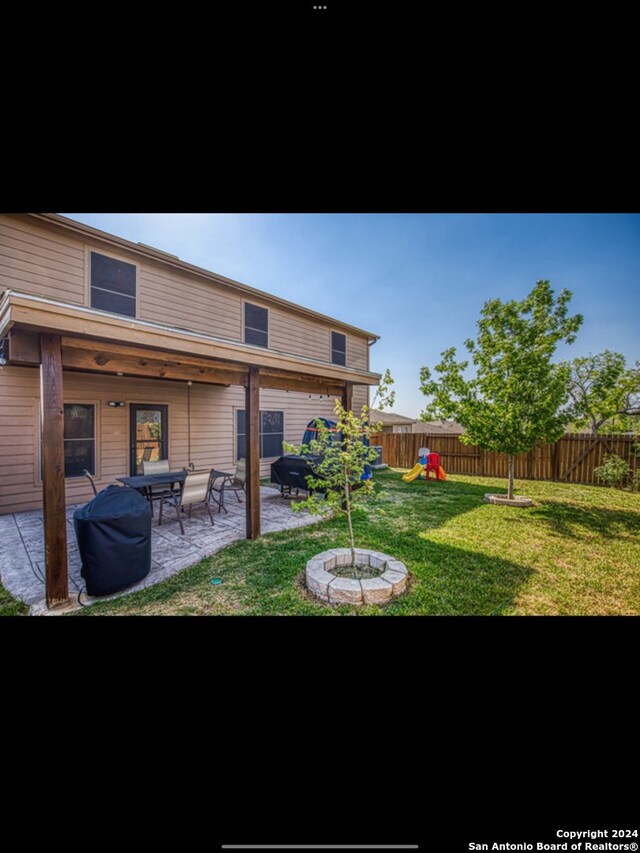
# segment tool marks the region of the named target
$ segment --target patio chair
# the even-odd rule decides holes
[[[170,471],[169,460],[165,459],[156,461],[142,460],[143,476],[161,473],[165,473]],[[153,518],[153,506],[154,502],[162,501],[162,497],[177,494],[177,490],[173,491],[165,486],[156,486],[149,489],[147,494],[151,507],[151,513]]]
[[[93,477],[89,472],[87,469],[83,469],[83,474],[89,481],[91,485],[94,495],[95,497],[98,494],[96,486]]]
[[[238,503],[242,502],[241,498],[238,496],[238,492],[245,492],[246,478],[246,458],[240,458],[237,463],[235,474],[231,483],[226,482],[221,486],[221,492],[232,491],[235,493]]]
[[[214,519],[209,502],[209,495],[212,473],[211,469],[188,471],[179,494],[171,494],[162,498],[159,509],[159,527],[162,523],[163,513],[163,507],[165,503],[175,507],[182,535],[184,535],[184,527],[182,516],[184,509],[188,507],[190,519],[193,506],[201,504],[205,506],[209,515],[212,526],[214,525]]]
[[[87,469],[83,469],[83,474],[89,481],[93,490],[94,496],[97,496],[98,492],[94,479],[94,475],[92,475]],[[121,487],[121,483],[114,483],[110,484],[116,486]]]

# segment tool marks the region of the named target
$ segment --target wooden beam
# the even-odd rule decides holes
[[[236,370],[246,370],[246,367],[236,362],[219,360],[209,357],[172,352],[168,352],[161,349],[143,346],[135,346],[127,344],[94,339],[69,336],[62,336],[62,343],[63,349],[67,347],[77,349],[86,350],[93,352],[99,351],[107,355],[124,356],[133,358],[165,360],[170,363],[202,367],[218,366],[223,369]]]
[[[248,539],[256,539],[260,534],[260,418],[259,369],[252,365],[249,369],[248,382],[246,386],[246,398],[245,411],[246,427],[246,535]]]
[[[221,385],[244,385],[247,380],[247,371],[240,369],[228,369],[224,366],[219,366],[213,361],[203,361],[206,366],[193,366],[183,363],[178,359],[167,360],[149,357],[132,357],[121,355],[116,355],[102,349],[93,350],[71,347],[63,347],[62,352],[63,368],[71,370],[78,370],[111,374],[120,373],[131,376],[160,379],[182,380]]]
[[[288,376],[284,375],[274,375],[269,372],[264,372],[260,371],[260,387],[276,390],[281,390],[323,395],[341,398],[344,386],[323,381],[316,377],[296,376],[292,374]]]
[[[368,371],[329,364],[294,354],[265,349],[259,351],[240,342],[209,337],[195,333],[190,334],[177,328],[116,317],[93,310],[82,310],[79,306],[51,301],[35,301],[24,294],[12,291],[4,308],[11,313],[8,323],[28,329],[68,336],[91,338],[107,342],[118,341],[123,344],[146,347],[159,351],[179,353],[237,363],[245,368],[257,362],[260,368],[270,368],[298,373],[301,369],[307,374],[321,377],[339,383],[345,381],[377,386],[381,376]]]
[[[60,335],[40,334],[41,363],[40,371],[41,441],[44,523],[46,598],[49,609],[68,603],[67,545],[65,503],[63,378]]]
[[[353,386],[351,383],[347,383],[343,389],[342,398],[342,405],[345,410],[350,411],[352,410],[353,402]]]
[[[63,352],[63,364],[64,368],[106,372],[121,372],[131,374],[137,367],[150,367],[151,373],[137,371],[135,375],[150,375],[156,378],[188,379],[204,382],[211,381],[217,384],[247,385],[247,368],[235,363],[225,362],[194,356],[185,356],[160,352],[144,348],[64,336],[62,340]],[[272,389],[341,397],[344,386],[334,380],[305,374],[266,369],[260,371],[260,387]],[[113,364],[129,358],[126,370],[115,369]],[[212,370],[220,372],[220,382],[216,374],[211,374]],[[189,374],[185,368],[193,368],[196,372]],[[172,376],[166,375],[169,370],[174,372]],[[214,376],[208,381],[206,376]]]
[[[13,329],[8,336],[9,345],[8,364],[15,364],[33,366],[37,366],[41,364],[40,345],[40,338],[38,334],[34,332],[30,332],[18,329]]]

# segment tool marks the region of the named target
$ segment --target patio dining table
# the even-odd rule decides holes
[[[172,489],[178,484],[182,485],[189,471],[181,470],[180,471],[164,472],[146,475],[139,475],[115,478],[126,486],[140,491],[148,499],[150,499],[152,487],[165,486]],[[219,471],[215,469],[211,469],[212,477],[212,482],[220,478],[223,478],[223,486],[226,480],[232,480],[232,475],[226,472]],[[218,505],[219,509],[226,509],[224,506],[224,488],[220,490],[220,500],[212,494],[213,499]]]

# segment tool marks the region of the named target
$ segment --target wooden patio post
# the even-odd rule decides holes
[[[41,333],[40,338],[41,357],[40,374],[41,453],[43,495],[45,555],[45,574],[47,607],[53,608],[66,604],[68,600],[67,548],[65,504],[63,374],[62,369],[61,339],[59,335]]]
[[[246,429],[246,535],[247,539],[257,539],[260,535],[260,459],[259,368],[251,365],[248,372],[248,382],[246,386],[246,403],[245,407]]]

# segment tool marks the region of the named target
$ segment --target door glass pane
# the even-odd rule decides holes
[[[158,461],[166,457],[164,448],[165,442],[165,437],[162,432],[163,421],[161,409],[137,409],[135,415],[136,457],[136,473],[142,474],[142,461]]]

